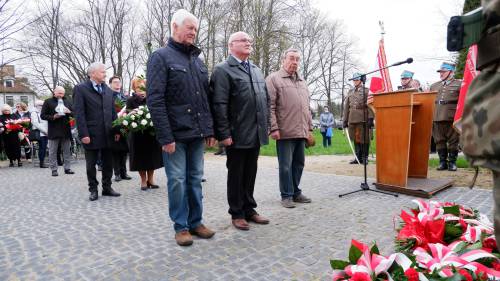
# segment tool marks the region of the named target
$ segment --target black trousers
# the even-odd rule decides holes
[[[127,152],[125,151],[113,151],[112,154],[114,175],[117,176],[125,176],[127,173],[126,164],[127,156]]]
[[[260,150],[260,147],[245,149],[226,147],[227,159],[226,165],[228,170],[227,191],[227,195],[229,206],[229,213],[232,217],[232,219],[243,219],[248,218],[257,213],[255,209],[257,205],[253,196],[257,169],[257,162]]]
[[[113,172],[113,164],[112,151],[108,148],[103,149],[89,150],[85,149],[85,154],[86,166],[87,178],[89,187],[89,191],[96,191],[99,183],[96,178],[96,164],[100,155],[102,162],[102,186],[103,190],[107,190],[111,188],[111,179]]]

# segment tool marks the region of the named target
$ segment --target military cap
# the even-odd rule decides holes
[[[410,71],[406,70],[404,70],[401,75],[401,78],[413,78],[414,73]]]
[[[362,80],[361,79],[362,74],[357,72],[353,74],[352,79],[354,81]]]
[[[437,71],[437,72],[448,71],[455,71],[455,64],[448,62],[443,62],[441,65],[440,69],[438,70]]]

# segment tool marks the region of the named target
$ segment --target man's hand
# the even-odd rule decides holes
[[[89,144],[91,140],[90,137],[85,137],[81,139],[81,142],[84,144]]]
[[[271,138],[275,140],[279,140],[280,138],[280,134],[279,130],[274,130],[276,131],[271,132],[270,137],[271,135]]]
[[[115,134],[114,138],[115,142],[118,142],[120,139],[120,134]]]
[[[224,146],[227,146],[225,147],[230,146],[233,144],[232,138],[230,137],[225,139],[221,142]]]
[[[208,147],[214,147],[216,142],[215,138],[211,137],[209,137],[205,139],[205,142]]]
[[[175,142],[173,142],[162,146],[162,150],[168,153],[169,154],[171,154],[175,152]]]

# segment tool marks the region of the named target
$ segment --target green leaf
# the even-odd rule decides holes
[[[330,260],[330,264],[333,270],[344,270],[349,264],[350,266],[349,262],[341,260]]]
[[[380,253],[378,247],[376,243],[373,243],[375,244],[371,247],[370,252],[371,254],[375,254],[380,255]]]
[[[448,224],[446,224],[445,227],[445,242],[451,243],[451,242],[455,240],[461,236],[463,232],[461,227],[459,226]]]
[[[457,216],[461,215],[460,214],[460,210],[458,205],[454,205],[454,206],[447,207],[443,207],[444,211],[444,214],[451,214]]]
[[[359,259],[362,255],[361,249],[360,251],[356,246],[351,245],[349,252],[349,262],[352,264],[356,264]]]

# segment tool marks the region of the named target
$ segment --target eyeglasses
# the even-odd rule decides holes
[[[251,39],[246,38],[244,39],[236,39],[231,42],[240,42],[253,44],[254,41]]]

